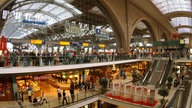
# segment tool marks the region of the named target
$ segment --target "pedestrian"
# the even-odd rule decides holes
[[[64,105],[64,99],[66,102],[67,105],[68,103],[66,96],[66,93],[64,89],[63,91],[63,100],[62,104]]]
[[[48,103],[48,102],[44,94],[44,92],[42,92],[41,101],[43,105],[44,101],[47,103]]]
[[[62,99],[61,98],[61,90],[59,86],[58,85],[57,92],[58,96],[58,100]]]
[[[21,89],[20,94],[22,102],[24,102],[24,93],[23,89]]]
[[[32,97],[33,93],[31,89],[29,89],[28,92],[28,96],[29,102],[32,102]]]
[[[71,97],[72,101],[72,103],[74,103],[75,95],[74,94],[74,90],[70,90]]]

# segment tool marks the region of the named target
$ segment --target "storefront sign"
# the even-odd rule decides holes
[[[30,40],[31,44],[39,44],[39,45],[43,44],[43,41],[41,40],[31,40],[31,42]]]
[[[70,42],[62,41],[60,41],[60,45],[63,45],[70,46]]]
[[[82,43],[82,46],[89,46],[89,44],[87,43]]]
[[[105,46],[105,44],[99,44],[97,45],[101,48],[104,48]]]
[[[49,79],[49,76],[36,76],[35,75],[34,80],[42,80]]]
[[[186,66],[190,66],[192,64],[190,62],[186,62]]]

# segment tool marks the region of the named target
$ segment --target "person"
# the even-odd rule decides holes
[[[36,97],[33,99],[34,106],[35,105],[39,104],[38,103],[38,101]]]
[[[30,102],[32,102],[32,97],[33,93],[31,89],[29,89],[27,94],[28,94],[29,103]]]
[[[22,102],[24,102],[24,93],[23,89],[21,89],[20,94]]]
[[[67,105],[68,103],[66,96],[66,93],[64,89],[63,91],[63,100],[62,104],[64,105],[64,99],[66,102]]]
[[[46,103],[48,103],[46,98],[44,94],[44,92],[42,92],[41,101],[42,105],[43,104],[45,100]]]
[[[58,98],[60,101],[61,97],[61,90],[59,86],[57,89]]]
[[[72,103],[74,103],[75,95],[74,94],[74,90],[70,90],[71,97],[72,101]]]

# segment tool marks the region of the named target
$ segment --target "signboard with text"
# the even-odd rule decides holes
[[[39,45],[43,44],[43,41],[41,40],[30,40],[30,43],[33,44],[39,44]]]

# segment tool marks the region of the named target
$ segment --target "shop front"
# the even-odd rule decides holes
[[[14,96],[12,82],[12,78],[10,77],[0,77],[0,101],[10,101],[14,100]]]

